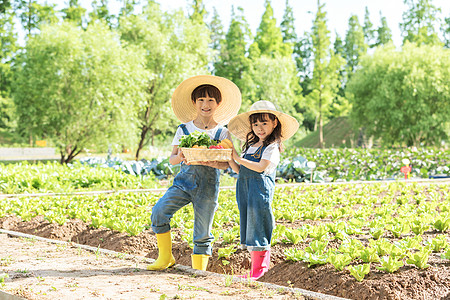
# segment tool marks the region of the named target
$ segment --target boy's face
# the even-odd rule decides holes
[[[197,112],[197,116],[208,117],[208,118],[213,116],[219,104],[217,104],[216,99],[211,97],[210,98],[208,94],[205,95],[207,96],[203,97],[197,98],[195,105]]]

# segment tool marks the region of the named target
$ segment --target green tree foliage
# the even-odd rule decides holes
[[[316,112],[319,125],[319,147],[323,148],[323,125],[324,111],[328,109],[330,104],[337,94],[340,85],[339,74],[344,62],[342,58],[334,53],[330,46],[330,42],[329,31],[326,24],[326,13],[324,10],[324,5],[317,0],[318,10],[314,22],[312,30],[312,36],[314,63],[313,77],[311,83],[312,91],[307,97],[307,102],[313,107]]]
[[[225,38],[223,28],[223,26],[221,22],[220,17],[215,7],[213,9],[213,16],[211,21],[208,25],[209,31],[210,29],[211,35],[210,34],[211,41],[210,46],[213,50],[218,51],[220,50],[220,45],[224,39]]]
[[[359,62],[360,57],[367,52],[367,45],[365,41],[365,37],[363,29],[360,24],[356,15],[352,15],[349,20],[349,27],[345,37],[345,47],[344,45],[345,53],[344,59],[345,58],[347,62],[347,76],[351,78],[351,75],[355,70]]]
[[[438,15],[441,10],[432,4],[432,0],[404,0],[404,3],[408,5],[408,10],[403,13],[403,22],[399,25],[404,38],[403,43],[408,42],[420,44],[441,44],[441,42],[436,31],[436,26],[439,22]]]
[[[82,7],[79,3],[79,0],[70,0],[69,2],[69,6],[61,10],[61,11],[64,15],[63,19],[65,20],[69,20],[73,22],[78,26],[82,26],[85,20],[86,9]]]
[[[372,56],[366,56],[361,63],[361,69],[357,71],[348,84],[346,92],[353,105],[352,118],[358,126],[365,127],[367,134],[382,139],[385,145],[429,145],[438,144],[449,137],[444,128],[449,125],[450,105],[450,50],[444,49],[440,46],[425,45],[419,46],[407,43],[401,51],[397,51],[393,45],[382,48],[378,48]]]
[[[273,58],[268,56],[263,56],[253,60],[248,70],[243,74],[243,78],[246,83],[242,90],[243,98],[242,110],[246,111],[252,103],[261,100],[267,100],[271,101],[275,104],[283,111],[297,118],[300,123],[303,118],[296,110],[301,100],[301,89],[296,76],[296,69],[293,60],[289,57],[277,57]]]
[[[88,26],[86,32],[72,23],[64,22],[59,25],[46,25],[41,28],[41,33],[29,39],[25,51],[18,59],[13,86],[13,96],[17,109],[19,130],[23,135],[49,139],[55,143],[61,154],[61,163],[68,163],[83,149],[92,145],[99,147],[113,143],[128,142],[135,139],[136,127],[136,102],[143,90],[143,82],[147,75],[142,65],[143,53],[135,49],[124,49],[119,42],[119,37],[101,23]]]
[[[192,12],[189,18],[195,23],[197,23],[203,25],[205,24],[204,18],[206,17],[207,13],[205,7],[203,3],[203,0],[191,0],[194,2],[191,4]]]
[[[14,117],[14,107],[11,97],[10,99],[11,79],[12,75],[11,70],[11,64],[15,53],[17,49],[17,38],[14,32],[14,19],[15,13],[10,3],[5,1],[1,3],[0,8],[0,128],[11,128]]]
[[[375,38],[375,30],[373,29],[373,25],[371,21],[370,20],[370,14],[368,8],[369,7],[365,7],[364,23],[362,28],[364,33],[365,42],[369,47],[373,47],[375,42],[374,40]]]
[[[382,16],[380,11],[380,26],[377,28],[376,33],[376,41],[374,47],[378,46],[387,45],[387,44],[392,42],[392,32],[387,23],[386,17]]]
[[[251,58],[257,58],[262,55],[266,55],[271,57],[280,56],[290,56],[292,53],[292,48],[290,44],[283,43],[283,38],[281,30],[276,24],[276,20],[273,14],[273,10],[269,0],[265,0],[265,11],[262,17],[261,22],[258,28],[254,41],[249,50]]]
[[[140,0],[122,0],[123,4],[121,8],[120,9],[119,17],[126,16],[127,16],[134,13],[136,6],[139,4]]]
[[[232,13],[231,22],[227,33],[221,45],[219,60],[214,65],[215,71],[215,75],[227,78],[235,83],[239,87],[242,89],[245,84],[242,78],[243,72],[247,70],[251,62],[247,56],[248,41],[251,39],[251,33],[248,24],[243,15],[243,8],[238,8],[236,14],[233,8]]]
[[[444,45],[446,48],[450,48],[450,17],[448,17],[444,19],[444,23],[443,24],[442,29],[444,40]]]
[[[89,14],[90,19],[90,23],[95,23],[99,21],[100,20],[106,23],[110,28],[114,28],[114,23],[116,19],[116,16],[112,15],[108,7],[109,0],[100,0],[100,4],[97,0],[93,0],[91,6],[92,4],[92,10]]]
[[[141,104],[138,117],[140,137],[135,158],[139,158],[139,151],[147,144],[154,141],[154,137],[175,133],[177,122],[174,118],[171,108],[170,101],[173,90],[185,79],[191,76],[207,73],[207,64],[210,59],[208,45],[210,41],[210,33],[206,26],[194,22],[185,16],[181,10],[170,13],[162,12],[158,3],[150,1],[141,15],[131,15],[120,19],[119,31],[123,40],[127,42],[138,46],[146,51],[144,61],[146,68],[152,75],[147,82],[145,100]]]
[[[294,24],[295,20],[293,10],[291,6],[289,4],[289,0],[286,0],[286,5],[285,10],[282,21],[280,25],[281,30],[282,34],[282,39],[284,43],[290,43],[292,48],[293,48],[298,38],[296,33]]]
[[[19,11],[19,16],[22,24],[27,33],[28,37],[39,28],[41,24],[46,24],[58,21],[55,10],[55,5],[51,5],[45,4],[43,5],[39,4],[37,0],[18,0],[16,4],[17,4],[17,8],[15,8]]]

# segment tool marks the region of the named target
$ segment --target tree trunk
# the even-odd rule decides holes
[[[140,151],[143,147],[146,136],[150,128],[144,125],[141,132],[141,136],[138,147],[136,152],[135,159],[135,160],[139,160],[139,155]]]
[[[321,91],[320,90],[319,101],[319,148],[323,149],[324,148],[323,133],[323,122],[322,113],[322,109],[321,105],[322,105]]]
[[[79,146],[74,146],[72,150],[72,148],[69,144],[66,148],[66,151],[64,152],[62,149],[60,152],[61,156],[60,163],[63,164],[67,164],[71,162],[82,150],[83,149],[81,149],[77,151],[78,147]],[[66,152],[67,153],[67,157],[66,158],[65,153]]]

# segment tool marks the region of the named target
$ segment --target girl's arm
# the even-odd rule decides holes
[[[262,172],[270,165],[270,161],[265,159],[262,159],[258,162],[251,161],[241,157],[237,155],[235,156],[233,155],[234,160],[241,165],[243,165],[249,169],[254,171],[257,172]]]
[[[240,167],[240,165],[236,163],[236,161],[234,159],[234,153],[236,152],[237,157],[238,155],[233,145],[232,160],[228,162],[230,167],[231,167],[234,172],[239,173]]]

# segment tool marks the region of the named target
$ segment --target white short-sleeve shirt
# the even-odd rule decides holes
[[[264,173],[266,174],[270,174],[276,170],[276,168],[280,161],[280,154],[279,147],[278,143],[272,143],[266,147],[262,155],[261,159],[264,159],[270,161],[270,162],[269,166],[265,169]],[[244,157],[245,154],[252,154],[256,152],[258,148],[259,147],[255,147],[251,146],[246,150],[248,151],[243,152],[241,156]]]
[[[184,123],[189,133],[193,133],[194,131],[205,132],[206,132],[211,139],[214,139],[216,133],[219,128],[219,126],[206,130],[202,129],[199,128],[194,125],[193,121],[189,121],[191,122]],[[185,135],[182,129],[183,128],[178,127],[172,142],[172,146],[178,146],[180,143],[180,138]],[[219,139],[222,140],[226,138],[231,139],[228,129],[224,127],[221,128],[223,128]]]

